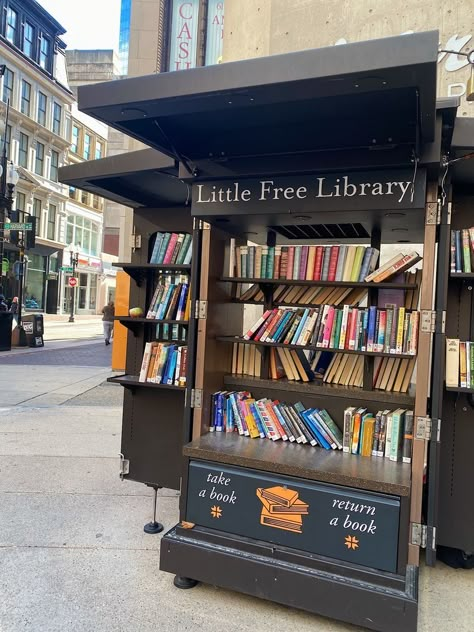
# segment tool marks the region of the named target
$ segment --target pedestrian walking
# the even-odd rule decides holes
[[[114,302],[110,301],[102,310],[103,316],[103,329],[105,342],[105,346],[110,345],[110,341],[113,330],[114,319],[115,311]]]
[[[8,312],[8,306],[6,302],[5,303],[5,298],[3,294],[0,294],[0,312]]]
[[[10,307],[9,312],[13,314],[12,323],[12,327],[14,328],[18,323],[18,309],[19,311],[18,297],[13,297]]]

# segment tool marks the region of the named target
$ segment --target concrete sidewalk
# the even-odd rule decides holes
[[[0,364],[0,464],[0,632],[156,632],[200,631],[205,632],[271,632],[290,629],[300,632],[356,632],[356,628],[256,599],[204,585],[185,592],[173,588],[172,576],[158,571],[161,535],[145,535],[142,526],[151,518],[152,498],[149,488],[136,483],[118,480],[123,389],[103,382],[110,371],[109,366],[80,367],[61,364],[63,351],[68,345],[62,345],[51,355],[51,365],[38,365],[42,355],[10,356],[11,360],[24,364]],[[440,563],[436,569],[422,568],[420,589],[421,599],[419,632],[471,632],[474,615],[474,572],[454,571]],[[160,490],[158,509],[160,520],[168,530],[178,521],[178,496],[173,490]],[[99,357],[103,344],[97,343],[97,350],[90,357]]]

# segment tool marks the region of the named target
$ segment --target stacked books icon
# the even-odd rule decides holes
[[[297,491],[281,486],[275,486],[268,488],[257,488],[256,493],[263,506],[262,508],[260,522],[263,525],[297,533],[302,533],[302,516],[308,514],[309,505],[300,499]]]

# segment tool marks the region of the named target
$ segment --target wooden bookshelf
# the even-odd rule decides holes
[[[329,450],[281,441],[274,442],[266,439],[252,439],[233,433],[208,433],[185,447],[184,452],[187,457],[208,461],[215,461],[235,466],[272,472],[278,474],[340,485],[382,493],[407,497],[410,493],[411,469],[409,464],[396,463],[385,458],[369,457],[347,454],[340,451]]]
[[[464,273],[454,272],[450,272],[450,276],[451,278],[464,279],[470,279],[474,280],[474,273]]]
[[[474,394],[474,388],[458,387],[449,387],[445,386],[445,390],[448,392],[453,392],[467,394]]]
[[[160,389],[165,390],[174,390],[185,391],[187,387],[182,387],[173,385],[163,384],[158,384],[150,382],[140,382],[138,376],[123,374],[125,375],[111,377],[106,380],[112,383],[119,384],[125,387],[130,388],[135,388],[139,387]]]
[[[273,279],[255,278],[225,277],[221,277],[219,281],[224,282],[247,284],[272,285],[304,286],[323,287],[334,287],[386,289],[415,290],[419,284],[380,282],[382,283],[366,282],[338,281],[306,280],[292,280],[271,278]]]
[[[146,325],[178,325],[184,327],[189,327],[189,321],[177,320],[165,320],[129,317],[121,316],[117,316],[113,319],[121,323],[136,335],[140,328]],[[172,339],[170,342],[174,342]]]
[[[215,339],[222,342],[228,342],[246,344],[252,344],[265,347],[281,347],[289,349],[309,350],[333,352],[334,353],[363,355],[375,357],[382,357],[406,359],[412,359],[416,357],[415,355],[407,354],[393,354],[381,352],[373,352],[357,350],[342,349],[327,347],[328,348],[317,347],[313,345],[302,345],[268,342],[264,342],[252,340],[246,340],[241,337],[235,336],[219,336]]]
[[[121,268],[132,278],[133,278],[137,285],[140,286],[147,274],[157,271],[179,274],[177,273],[190,274],[191,270],[191,265],[187,265],[183,264],[179,265],[173,264],[159,264],[143,263],[139,264],[131,263],[124,263],[119,262],[112,264],[116,267]]]

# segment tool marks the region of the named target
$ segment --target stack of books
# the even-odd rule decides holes
[[[256,494],[262,504],[260,523],[265,526],[282,529],[288,531],[298,533],[302,533],[302,516],[309,513],[309,505],[299,498],[299,492],[281,486],[276,486],[268,488],[257,488]]]
[[[457,387],[474,389],[474,342],[468,341],[461,341],[458,339],[446,338],[446,372],[445,381],[447,387]]]
[[[153,249],[149,263],[156,264],[185,265],[191,263],[192,251],[192,235],[187,233],[180,233],[158,232],[155,240]]]
[[[383,309],[373,306],[366,308],[358,308],[345,305],[341,309],[328,304],[313,308],[296,308],[282,307],[266,310],[260,319],[243,336],[244,340],[260,342],[318,347],[332,349],[382,353],[416,355],[418,334],[419,311],[407,312],[404,307],[399,307]]]
[[[161,276],[155,290],[146,315],[146,319],[169,320],[179,320],[188,321],[190,314],[190,286],[187,277]]]
[[[146,342],[139,379],[139,382],[147,382],[184,387],[186,386],[187,357],[188,351],[186,346],[179,346],[175,344],[155,342]]]
[[[253,438],[266,438],[275,441],[279,440],[299,443],[322,447],[329,450],[342,450],[343,444],[343,436],[340,429],[325,409],[311,408],[307,409],[300,401],[294,404],[287,404],[265,398],[255,400],[249,392],[239,392],[222,391],[213,393],[212,400],[213,409],[209,431],[224,432],[237,432],[241,435]]]
[[[450,271],[453,273],[470,273],[474,271],[474,227],[458,230],[451,230],[451,252]]]
[[[402,409],[379,411],[375,414],[370,412],[365,407],[360,408],[352,406],[347,408],[344,412],[343,452],[356,455],[388,458],[393,461],[411,462],[413,438],[413,426],[414,420],[413,411]]]
[[[233,274],[231,275],[240,278],[250,278],[322,281],[336,282],[341,281],[362,282],[366,276],[374,270],[379,256],[379,251],[374,248],[361,246],[335,245],[333,246],[244,246],[236,247]]]
[[[416,252],[415,251],[408,253],[399,253],[392,258],[385,264],[366,276],[364,280],[367,282],[380,283],[391,279],[395,276],[407,270],[420,261],[423,258]]]

